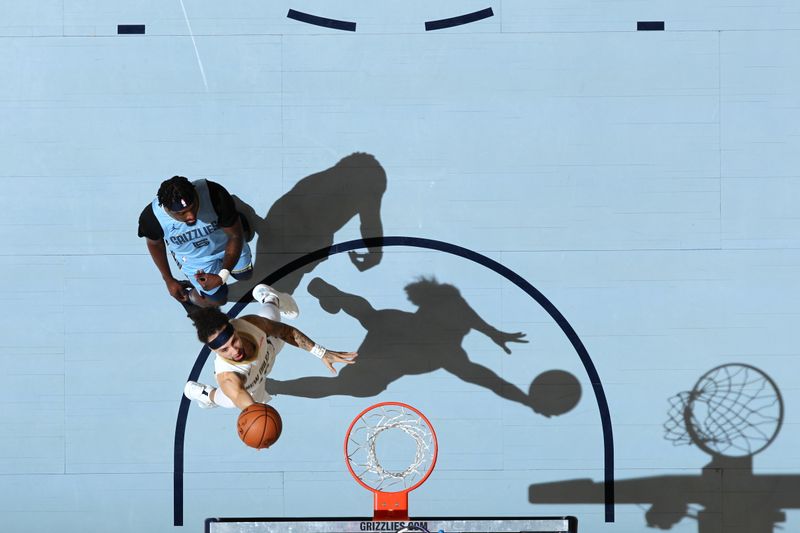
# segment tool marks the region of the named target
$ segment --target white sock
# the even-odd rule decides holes
[[[280,322],[281,318],[279,308],[279,301],[277,297],[271,294],[266,303],[262,304],[259,309],[257,313],[260,316],[275,321]]]
[[[226,408],[234,408],[236,407],[232,400],[225,395],[221,389],[217,388],[210,394],[210,398],[213,403],[218,406]]]

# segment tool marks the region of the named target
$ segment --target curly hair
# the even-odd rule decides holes
[[[176,204],[180,205],[181,199],[190,200],[193,204],[195,196],[195,187],[186,177],[180,176],[175,176],[162,182],[158,191],[157,196],[159,205],[169,207]]]
[[[210,307],[208,308],[201,308],[190,313],[189,316],[197,330],[198,339],[203,343],[207,343],[211,336],[225,327],[229,322],[229,317],[216,307]]]

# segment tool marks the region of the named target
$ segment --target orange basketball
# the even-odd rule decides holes
[[[276,442],[281,435],[282,427],[282,421],[280,416],[276,409],[268,405],[259,403],[254,403],[242,411],[238,418],[237,426],[240,439],[248,446],[258,449],[267,448]]]

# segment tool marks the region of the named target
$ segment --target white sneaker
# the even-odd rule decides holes
[[[217,407],[217,405],[211,400],[210,396],[211,392],[215,390],[215,388],[204,384],[190,381],[186,383],[184,390],[184,395],[191,400],[196,400],[201,408],[207,409]]]
[[[258,302],[262,304],[271,303],[277,303],[280,314],[287,319],[295,319],[299,314],[299,309],[293,297],[288,294],[279,292],[265,284],[259,284],[253,289],[252,294],[253,298]]]

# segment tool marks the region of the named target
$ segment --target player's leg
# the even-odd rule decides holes
[[[218,407],[214,399],[216,395],[217,389],[208,385],[192,381],[186,383],[184,390],[184,394],[188,399],[197,401],[199,406],[204,409]]]
[[[235,408],[236,406],[232,400],[220,389],[204,384],[192,381],[190,381],[185,384],[184,394],[187,398],[197,401],[200,407],[205,409],[217,407],[230,408]],[[270,399],[268,395],[264,403]]]
[[[291,295],[280,292],[265,284],[259,284],[252,291],[253,298],[260,304],[257,314],[270,320],[281,322],[281,317],[292,318],[298,316],[299,311],[296,303]],[[285,341],[272,337],[270,341],[274,347],[275,353],[275,358],[285,345]],[[265,403],[272,399],[270,394],[264,387],[263,392],[266,396]]]
[[[291,319],[296,318],[299,314],[299,309],[294,299],[291,295],[280,292],[265,284],[259,284],[252,290],[252,295],[256,302],[262,304],[257,314],[275,321],[280,321],[281,317]]]

